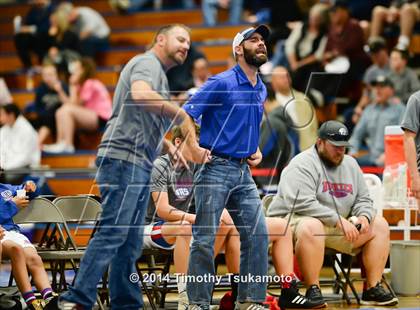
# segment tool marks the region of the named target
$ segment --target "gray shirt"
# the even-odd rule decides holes
[[[363,81],[366,85],[370,85],[378,76],[388,76],[390,71],[389,64],[387,64],[383,67],[382,68],[375,64],[374,64],[370,66],[369,66],[365,73],[363,77]]]
[[[411,94],[420,89],[420,83],[418,78],[415,72],[411,68],[407,68],[399,74],[391,71],[389,74],[389,77],[392,81],[394,85],[395,95],[400,98],[402,103],[406,104]]]
[[[359,151],[363,141],[365,140],[368,147],[371,162],[372,161],[376,161],[381,154],[384,153],[384,135],[385,127],[391,125],[399,125],[403,116],[405,108],[403,104],[387,103],[385,104],[371,104],[367,106],[362,115],[360,120],[354,129],[350,141],[349,141],[352,146],[351,150],[353,154]]]
[[[416,133],[415,141],[417,152],[417,166],[420,167],[420,161],[419,163],[420,155],[420,129],[419,131],[420,123],[420,90],[411,95],[408,101],[407,106],[402,123],[401,122],[401,127],[410,131]]]
[[[292,213],[297,215],[314,217],[318,219],[328,226],[335,226],[338,220],[340,215],[345,218],[352,216],[365,216],[371,221],[375,213],[363,175],[355,159],[345,154],[341,164],[337,167],[330,168],[324,165],[319,156],[314,146],[294,157],[288,165],[282,172],[276,196],[273,200],[268,209],[268,216],[279,216],[283,217]]]
[[[169,100],[169,90],[168,81],[163,67],[159,60],[151,50],[144,54],[136,56],[129,61],[121,72],[116,88],[113,100],[113,109],[111,117],[107,124],[106,129],[99,147],[98,156],[104,156],[128,161],[151,170],[154,160],[160,152],[163,139],[166,132],[169,128],[171,124],[170,119],[146,110],[147,105],[142,103],[134,102],[131,95],[131,84],[136,81],[142,80],[150,84],[152,89],[159,93],[165,100]]]
[[[79,35],[82,32],[87,31],[91,32],[92,37],[100,38],[104,38],[108,37],[110,33],[110,29],[105,20],[99,13],[91,8],[87,7],[79,7],[77,8],[79,15],[75,25],[76,31]]]
[[[151,176],[151,185],[150,192],[166,192],[168,195],[169,204],[179,210],[186,212],[194,213],[193,200],[193,170],[187,170],[184,166],[175,169],[168,155],[164,155],[159,157],[155,160]],[[156,208],[151,198],[149,205],[146,218],[146,224],[153,222],[162,220],[156,213]]]

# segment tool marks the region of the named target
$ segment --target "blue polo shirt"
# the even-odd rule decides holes
[[[190,116],[196,120],[202,115],[200,134],[200,146],[213,152],[237,158],[243,158],[248,157],[256,152],[258,145],[260,124],[263,113],[263,104],[267,96],[266,88],[259,76],[256,84],[254,88],[239,65],[238,65],[233,68],[210,78],[197,92],[183,108]]]

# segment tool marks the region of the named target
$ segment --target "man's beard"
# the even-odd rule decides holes
[[[243,49],[244,51],[244,58],[247,64],[254,66],[258,68],[262,65],[267,62],[267,55],[262,56],[258,57],[256,51],[254,52],[244,47]]]
[[[344,156],[342,156],[341,160],[337,163],[329,158],[324,152],[318,150],[318,152],[319,156],[326,166],[330,168],[334,168],[339,166],[342,162],[344,158]]]

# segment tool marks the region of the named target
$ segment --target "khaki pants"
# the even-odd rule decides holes
[[[333,249],[342,253],[348,254],[354,256],[360,252],[362,248],[353,248],[353,244],[346,240],[344,233],[340,229],[333,227],[324,225],[325,237],[325,247],[328,248]],[[292,230],[293,236],[293,241],[294,245],[296,244],[298,232],[303,222],[306,220],[312,219],[314,217],[295,215],[297,214],[292,214],[290,219],[289,226]],[[289,216],[284,219],[288,220]]]

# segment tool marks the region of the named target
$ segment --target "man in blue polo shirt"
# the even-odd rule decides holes
[[[266,284],[261,278],[267,274],[267,261],[268,245],[267,230],[258,192],[248,167],[258,165],[262,158],[258,145],[260,123],[263,115],[263,104],[267,95],[266,88],[257,73],[259,67],[267,61],[267,54],[265,40],[269,35],[269,29],[263,25],[253,28],[249,28],[237,34],[233,41],[233,52],[237,63],[235,67],[209,79],[184,107],[185,111],[196,121],[201,116],[200,146],[211,151],[211,159],[196,172],[195,181],[196,220],[193,226],[193,242],[191,248],[189,271],[190,278],[187,287],[190,309],[209,309],[213,285],[214,264],[213,259],[213,248],[215,236],[223,208],[227,208],[240,234],[241,242],[241,257],[240,270],[241,280],[238,287],[237,309],[263,309],[262,303],[266,296]],[[192,121],[183,128],[190,132],[194,125]],[[187,143],[194,143],[196,136],[188,136]]]

